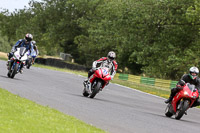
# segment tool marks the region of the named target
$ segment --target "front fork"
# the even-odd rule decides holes
[[[11,71],[13,71],[17,62],[16,60],[12,61],[9,61],[9,67]],[[24,62],[19,62],[19,66],[17,70],[18,73],[21,67],[21,63],[22,63]]]

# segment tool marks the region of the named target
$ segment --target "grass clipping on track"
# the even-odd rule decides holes
[[[66,115],[54,109],[53,109],[39,105],[29,100],[20,97],[11,93],[6,90],[0,88],[0,102],[1,100],[0,109],[0,133],[54,133],[101,133],[106,132],[102,130],[87,124],[71,116]]]

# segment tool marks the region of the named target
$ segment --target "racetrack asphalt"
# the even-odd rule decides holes
[[[103,91],[97,94],[94,99],[88,98],[82,96],[83,85],[82,83],[85,78],[81,76],[69,73],[57,71],[34,67],[32,67],[29,69],[25,69],[23,74],[17,74],[14,79],[7,78],[7,70],[5,61],[0,61],[0,87],[7,90],[12,93],[33,101],[41,105],[50,107],[58,110],[64,113],[75,117],[85,122],[94,126],[102,129],[111,133],[170,133],[174,132],[177,133],[200,132],[200,109],[194,108],[188,110],[188,115],[183,116],[181,120],[174,119],[174,117],[170,118],[165,117],[164,110],[165,112],[166,105],[163,98],[158,97],[132,89],[111,83],[105,87]]]

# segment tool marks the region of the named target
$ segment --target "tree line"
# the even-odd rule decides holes
[[[120,72],[159,78],[176,80],[192,66],[199,67],[200,43],[200,0],[113,0],[45,0],[38,2],[31,0],[29,3],[30,7],[10,12],[6,9],[0,13],[0,50],[8,52],[8,50],[18,39],[23,38],[26,33],[31,33],[36,41],[41,54],[48,55],[56,55],[60,52],[68,53],[72,55],[76,63],[82,64],[90,67],[93,61],[107,54],[111,50],[115,51],[117,55],[116,59],[118,63]]]

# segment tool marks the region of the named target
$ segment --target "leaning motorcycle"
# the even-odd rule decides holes
[[[104,67],[99,67],[89,79],[90,83],[88,81],[87,84],[84,84],[83,95],[83,96],[87,97],[94,98],[97,93],[99,93],[99,91],[103,91],[102,90],[108,83],[111,79],[111,76],[110,76],[108,68]]]
[[[188,83],[186,83],[183,87],[183,88],[179,90],[179,91],[174,97],[171,103],[168,104],[165,111],[165,115],[168,117],[170,117],[174,115],[175,115],[175,119],[179,120],[179,118],[180,120],[185,113],[186,115],[186,112],[193,104],[198,97],[199,95],[198,91],[195,87],[195,85]]]
[[[31,55],[29,55],[27,61],[26,59],[26,63],[24,64],[26,64],[26,68],[29,69],[30,69],[30,68],[32,65],[32,61],[33,59]]]
[[[7,76],[11,78],[14,78],[15,76],[19,71],[22,64],[25,64],[25,62],[28,58],[28,52],[26,52],[26,48],[24,47],[19,47],[21,48],[17,48],[17,49],[14,53],[12,58],[11,58],[9,63],[8,72]]]

